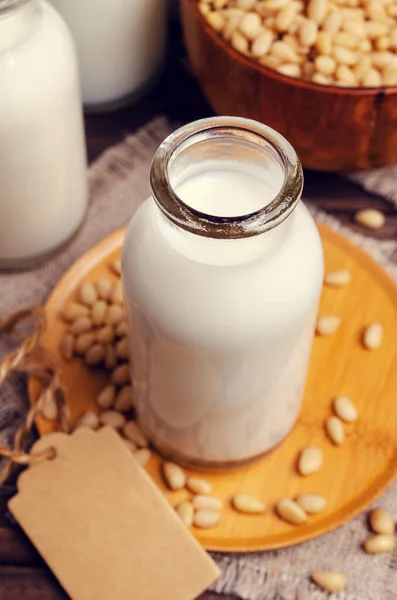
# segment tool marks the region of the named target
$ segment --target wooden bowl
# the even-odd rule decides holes
[[[252,61],[236,51],[211,28],[198,10],[197,0],[181,0],[181,13],[186,45],[192,65],[207,98],[217,114],[251,118],[267,124],[285,136],[294,147],[305,167],[318,170],[338,171],[373,168],[397,162],[397,87],[369,88],[342,88],[335,86],[324,86],[288,77]]]

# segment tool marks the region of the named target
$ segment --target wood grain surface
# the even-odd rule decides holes
[[[86,118],[87,147],[89,162],[93,161],[106,149],[121,140],[156,115],[163,114],[176,123],[185,122],[211,115],[212,111],[202,94],[184,59],[183,46],[179,25],[174,23],[170,31],[169,55],[163,75],[155,89],[137,104],[115,112],[103,115],[91,115]],[[7,514],[7,500],[14,492],[14,488],[10,486],[0,494],[0,600],[66,600],[66,596],[27,539]],[[353,224],[353,216],[356,211],[368,207],[375,207],[383,210],[387,217],[386,225],[378,232],[368,232],[368,235],[381,239],[397,239],[397,211],[382,199],[366,194],[357,186],[334,174],[305,171],[305,196],[322,209],[334,214],[345,224],[354,228],[359,228]],[[215,600],[216,596],[212,594],[205,594],[201,600]],[[231,596],[222,596],[222,600],[232,600]]]
[[[285,136],[293,145],[305,167],[333,171],[377,167],[397,161],[397,88],[347,88],[319,85],[299,79],[288,77],[251,60],[235,50],[210,27],[198,9],[197,0],[182,0],[181,5],[184,30],[187,49],[195,71],[208,100],[217,114],[235,115],[265,122]]]

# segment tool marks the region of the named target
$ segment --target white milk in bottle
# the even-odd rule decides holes
[[[323,275],[323,255],[318,230],[301,200],[302,170],[295,153],[286,140],[269,128],[253,121],[225,117],[206,119],[190,124],[171,135],[160,147],[153,161],[151,172],[152,196],[138,209],[129,227],[123,249],[122,271],[130,326],[131,367],[136,406],[141,426],[153,442],[163,453],[188,464],[218,468],[230,467],[255,459],[274,447],[289,433],[297,418],[303,393]]]
[[[88,190],[83,122],[77,62],[72,38],[65,24],[53,8],[43,0],[0,0],[0,268],[17,268],[34,264],[68,240],[81,224],[87,208]]]
[[[123,104],[144,90],[156,76],[162,65],[165,50],[166,16],[167,1],[162,0],[50,0],[63,16],[68,24],[76,41],[79,60],[84,105],[93,111]]]

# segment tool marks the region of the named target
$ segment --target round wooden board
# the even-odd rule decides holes
[[[319,313],[340,314],[344,323],[333,337],[315,338],[301,415],[292,433],[275,451],[253,465],[229,473],[204,475],[213,484],[213,493],[225,502],[221,524],[214,529],[193,531],[205,549],[228,552],[268,550],[303,542],[335,528],[364,510],[393,481],[397,471],[397,408],[396,401],[397,379],[397,287],[380,268],[360,249],[338,234],[320,225],[326,260],[326,270],[345,268],[352,272],[352,283],[348,288],[336,289],[324,287]],[[73,421],[88,409],[95,409],[94,399],[107,380],[107,375],[100,371],[89,371],[78,358],[66,363],[59,358],[58,346],[66,328],[58,313],[67,300],[74,298],[76,288],[81,281],[94,281],[102,275],[112,276],[107,266],[112,259],[119,256],[125,230],[119,230],[102,241],[77,261],[61,280],[47,302],[48,332],[44,340],[45,346],[60,359],[63,382],[66,388]],[[323,513],[309,518],[307,524],[295,527],[281,521],[274,513],[274,504],[278,499],[310,492],[321,494],[327,501],[327,508]],[[342,394],[350,396],[359,408],[358,422],[346,426],[347,438],[343,447],[333,447],[324,434],[324,421],[331,414],[330,403],[333,396]],[[304,478],[296,473],[296,459],[300,449],[309,444],[318,444],[324,450],[324,466],[317,474]],[[252,494],[266,502],[269,508],[264,515],[250,516],[238,514],[230,508],[230,499],[237,491]],[[384,341],[378,351],[367,351],[360,343],[363,327],[374,321],[380,321],[385,328]],[[172,492],[166,489],[160,474],[160,457],[154,455],[147,469],[173,506],[189,495],[186,491]],[[37,424],[42,435],[52,430],[52,424],[41,419]],[[38,391],[32,381],[30,387],[32,402]]]

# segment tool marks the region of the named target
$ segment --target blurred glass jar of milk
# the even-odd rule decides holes
[[[126,103],[142,93],[153,82],[159,71],[163,61],[165,48],[167,3],[163,0],[50,0],[63,16],[68,24],[76,41],[80,66],[83,102],[88,110],[104,110],[117,107]]]
[[[69,239],[81,224],[87,208],[88,190],[83,122],[77,62],[73,40],[63,20],[45,0],[0,0],[0,268],[18,268],[35,264]]]

